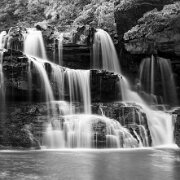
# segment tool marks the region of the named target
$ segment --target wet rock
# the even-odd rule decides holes
[[[4,74],[5,78],[6,94],[8,101],[29,101],[31,98],[31,101],[43,101],[45,98],[44,92],[39,81],[40,76],[35,69],[32,63],[30,63],[26,55],[19,51],[9,49],[4,52],[3,67]],[[119,91],[118,80],[118,75],[111,72],[106,71],[102,70],[91,70],[91,83],[92,101],[96,102],[103,101],[113,101],[118,97],[119,99],[122,95],[118,94]],[[46,62],[46,68],[49,78],[51,79],[51,65]],[[73,54],[67,53],[69,56],[75,56],[75,53],[81,52],[80,48],[78,48],[71,53]],[[55,87],[55,83],[51,80],[50,80],[55,96],[56,94],[57,88]],[[69,99],[68,89],[65,85],[65,92],[64,94],[66,99]],[[81,47],[86,54],[89,49]],[[87,63],[84,62],[83,67],[87,67]],[[62,72],[65,71],[65,68],[60,66],[62,68]],[[79,67],[78,62],[75,67],[77,68]],[[29,78],[31,74],[31,85]],[[85,54],[80,54],[85,57]],[[67,49],[66,49],[68,51],[72,51]],[[70,64],[70,58],[69,62]]]

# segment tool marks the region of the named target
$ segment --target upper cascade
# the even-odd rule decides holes
[[[27,29],[27,34],[23,35],[25,36],[24,47],[24,53],[28,55],[44,59],[48,59],[47,58],[44,42],[43,39],[42,32],[35,29]]]
[[[115,47],[111,38],[109,34],[105,31],[101,29],[97,29],[95,34],[93,48],[93,68],[96,69],[103,69],[114,72],[119,73],[121,73],[119,60],[117,55]]]

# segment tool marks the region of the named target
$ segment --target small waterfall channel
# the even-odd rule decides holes
[[[161,96],[162,102],[159,103],[162,103],[166,104],[177,105],[178,104],[177,99],[178,99],[177,96],[175,83],[173,74],[170,61],[166,59],[158,57],[154,57],[152,54],[151,58],[146,58],[141,62],[140,69],[140,78],[141,86],[142,90],[149,94],[153,96]],[[156,84],[158,84],[155,82],[158,82],[159,86],[157,88]],[[162,88],[162,92],[158,92],[160,88],[161,90]]]

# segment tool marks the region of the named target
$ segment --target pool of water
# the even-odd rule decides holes
[[[141,149],[139,150],[70,150],[63,150],[59,151],[55,150],[49,151],[44,150],[42,151],[0,151],[0,179],[15,180],[25,180],[23,179],[32,180],[39,180],[43,179],[52,180],[180,180],[180,150],[176,149]]]

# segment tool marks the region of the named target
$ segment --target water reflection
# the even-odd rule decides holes
[[[131,180],[131,179],[136,180],[178,180],[180,177],[180,150],[158,150],[146,149],[148,150],[126,151],[66,151],[46,151],[22,152],[0,152],[0,179],[9,179],[7,180],[16,179],[20,180],[23,179],[47,179],[56,180],[60,179],[64,180],[68,179],[77,180]]]

